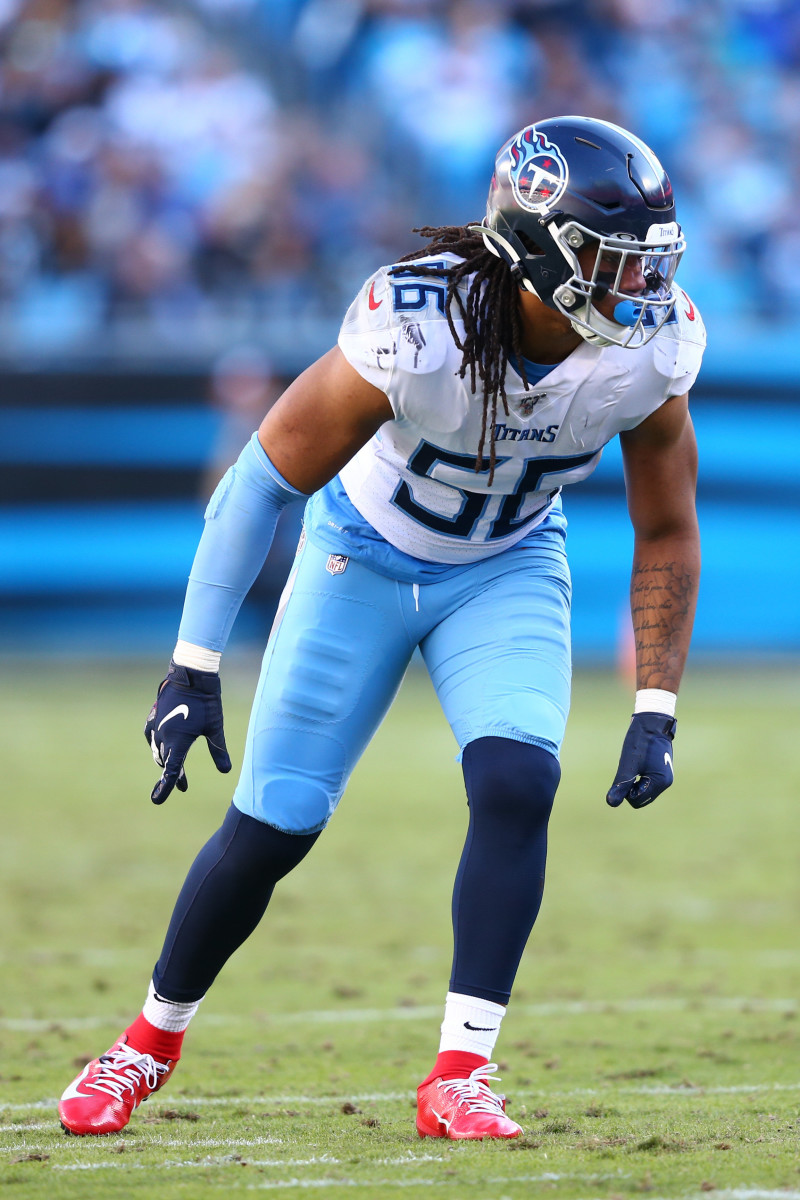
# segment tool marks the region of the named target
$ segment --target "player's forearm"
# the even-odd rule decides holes
[[[636,654],[637,689],[656,688],[677,693],[688,653],[695,613],[700,571],[700,549],[698,532],[694,529],[685,533],[647,540],[637,539],[635,546],[630,595]]]
[[[241,603],[262,567],[268,553],[280,512],[294,498],[302,495],[283,480],[266,455],[254,435],[237,462],[224,477],[208,505],[204,529],[191,571],[179,633],[179,646],[201,647],[217,653],[223,650]],[[175,659],[191,666],[205,665],[198,662],[187,662],[185,654]]]

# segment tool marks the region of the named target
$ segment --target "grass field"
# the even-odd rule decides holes
[[[337,1196],[473,1200],[548,1196],[556,1200],[717,1195],[743,1200],[800,1198],[800,983],[798,831],[800,685],[791,672],[688,675],[680,703],[676,786],[650,809],[610,811],[603,802],[629,713],[629,690],[607,675],[578,676],[552,837],[548,889],[497,1052],[510,1112],[525,1128],[525,1138],[510,1144],[453,1144],[416,1138],[412,1091],[434,1056],[450,957],[449,892],[465,826],[465,802],[451,737],[423,676],[411,676],[351,784],[336,819],[309,859],[282,886],[264,923],[216,984],[187,1036],[184,1058],[168,1088],[137,1112],[123,1135],[92,1140],[64,1138],[55,1120],[55,1100],[81,1063],[103,1051],[139,1008],[177,887],[200,842],[218,825],[231,791],[202,751],[190,759],[190,791],[156,810],[147,798],[155,773],[140,732],[159,668],[59,666],[5,669],[0,689],[5,815],[0,850],[1,992],[0,1009],[0,1184],[10,1197],[207,1197],[252,1189],[300,1197],[321,1188]],[[253,672],[241,666],[226,676],[229,746],[239,761]]]

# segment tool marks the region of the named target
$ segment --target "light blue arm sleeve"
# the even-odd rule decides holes
[[[235,464],[227,472],[212,495],[205,513],[205,526],[191,570],[178,637],[184,641],[216,651],[223,650],[242,602],[264,564],[280,513],[291,500],[305,496],[280,475],[254,434]]]

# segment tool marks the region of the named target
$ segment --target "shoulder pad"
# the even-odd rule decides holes
[[[345,316],[337,342],[348,361],[368,381],[386,392],[396,370],[425,374],[440,369],[445,359],[448,345],[452,340],[444,313],[437,304],[438,289],[428,288],[422,280],[418,286],[412,275],[392,277],[390,267],[382,267],[366,280]]]
[[[706,329],[699,312],[686,292],[675,286],[676,301],[672,319],[659,331],[654,340],[654,364],[659,373],[671,379],[690,380],[687,389],[697,376],[706,344]]]

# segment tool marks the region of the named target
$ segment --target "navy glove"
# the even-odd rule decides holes
[[[218,673],[180,666],[171,660],[167,676],[160,685],[156,700],[147,718],[144,733],[156,764],[164,772],[150,794],[153,804],[163,804],[175,786],[184,793],[188,787],[184,766],[188,751],[198,737],[205,736],[212,759],[220,772],[227,773],[232,769],[224,738],[220,679]]]
[[[606,798],[608,805],[616,808],[626,799],[633,808],[639,809],[649,804],[673,783],[674,776],[672,758],[672,745],[677,723],[675,719],[662,713],[645,712],[633,715],[624,741],[617,773]]]

